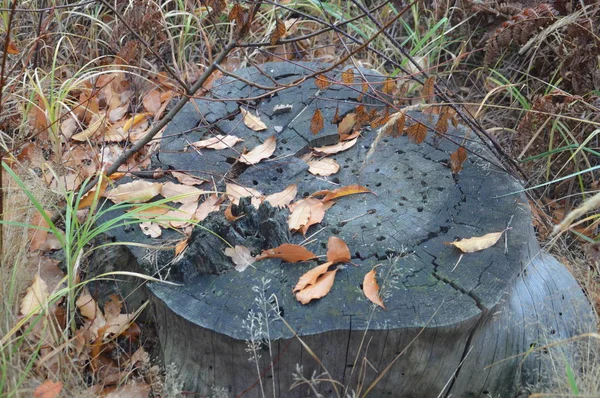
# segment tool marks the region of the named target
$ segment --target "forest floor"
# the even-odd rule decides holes
[[[84,289],[87,282],[83,266],[95,237],[111,226],[97,224],[96,204],[111,182],[129,173],[152,175],[149,158],[157,149],[162,130],[182,100],[208,93],[216,79],[242,67],[269,62],[315,61],[375,69],[389,78],[384,91],[395,99],[387,110],[364,122],[378,125],[392,112],[424,101],[433,109],[448,110],[450,105],[477,126],[511,171],[525,182],[540,243],[572,271],[597,311],[600,305],[600,132],[600,2],[570,1],[508,3],[450,0],[428,3],[292,0],[256,3],[220,0],[155,2],[146,0],[107,2],[103,0],[13,2],[5,0],[0,11],[2,22],[2,90],[0,96],[1,201],[0,268],[0,395],[52,397],[109,394],[113,396],[170,396],[181,389],[171,367],[161,368],[147,351],[153,340],[151,327],[135,321],[136,314],[123,314],[121,299],[114,296],[102,309]],[[557,235],[552,228],[583,204],[575,219],[568,218]],[[186,187],[199,184],[183,171],[177,178]],[[443,128],[437,126],[428,133],[443,136]],[[461,172],[455,158],[451,172]],[[55,252],[63,252],[59,266]]]

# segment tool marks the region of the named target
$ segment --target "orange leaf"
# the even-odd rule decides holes
[[[447,133],[448,127],[448,122],[450,113],[448,112],[443,112],[439,117],[438,121],[436,124],[435,129],[438,133],[443,134]]]
[[[228,15],[228,20],[231,22],[239,18],[241,12],[243,11],[242,8],[241,4],[236,2],[237,3],[234,3]]]
[[[428,78],[424,81],[422,92],[422,96],[425,101],[430,101],[432,100],[434,96],[435,80],[435,75],[433,75]]]
[[[281,259],[286,262],[291,263],[306,261],[316,258],[316,255],[307,249],[305,247],[293,244],[282,244],[276,248],[264,250],[256,259],[260,260],[268,258],[277,258]]]
[[[352,130],[356,123],[356,117],[355,113],[348,113],[342,120],[338,126],[338,134],[340,135],[344,135],[348,134]]]
[[[175,256],[177,256],[181,253],[187,248],[188,242],[188,238],[186,238],[176,243],[175,248]]]
[[[315,284],[319,277],[327,272],[330,266],[333,265],[330,261],[311,269],[302,275],[299,279],[296,285],[293,290],[293,292],[297,292],[302,290],[306,288],[307,286]]]
[[[462,170],[464,162],[466,161],[467,157],[467,153],[464,147],[459,147],[455,152],[451,154],[450,158],[450,162],[451,168],[453,174],[457,174]]]
[[[278,18],[276,18],[276,25],[274,30],[271,35],[270,40],[271,45],[275,45],[279,40],[285,36],[286,32],[286,28],[284,23]]]
[[[303,304],[307,304],[312,300],[321,298],[328,294],[332,287],[334,282],[335,276],[337,269],[327,272],[318,279],[315,284],[309,286],[296,294],[296,299]]]
[[[361,193],[372,193],[368,188],[354,184],[356,185],[351,185],[338,188],[328,193],[323,197],[322,201],[325,202],[345,196]]]
[[[258,163],[263,160],[269,158],[273,154],[276,149],[276,141],[275,136],[271,136],[261,144],[257,146],[250,151],[245,154],[241,155],[239,161],[249,165],[253,165]]]
[[[322,115],[321,110],[317,108],[315,111],[311,120],[310,126],[310,130],[312,134],[316,134],[323,129],[324,125],[324,119]]]
[[[350,68],[342,72],[342,81],[346,84],[353,84],[354,82],[354,69],[352,68]]]
[[[325,215],[325,211],[330,208],[333,203],[334,202],[324,203],[313,198],[306,198],[305,201],[310,204],[311,211],[310,216],[307,222],[301,229],[302,234],[305,236],[310,226],[320,223],[323,219]]]
[[[419,122],[418,122],[408,127],[407,131],[407,135],[409,139],[417,144],[421,143],[425,140],[427,132],[427,127],[423,124]]]
[[[322,75],[318,75],[315,79],[315,85],[321,90],[323,90],[327,88],[331,85],[331,82],[326,76]]]
[[[391,95],[396,87],[395,82],[393,79],[389,78],[387,78],[383,86],[383,90],[382,90],[384,94]]]
[[[340,238],[333,236],[331,236],[328,241],[327,260],[333,264],[348,262],[350,261],[351,257],[349,249],[345,242]]]
[[[372,302],[376,304],[385,309],[385,307],[379,295],[379,286],[376,279],[376,272],[375,268],[368,272],[365,276],[363,282],[363,291],[366,297]]]
[[[50,380],[47,380],[35,389],[33,394],[34,398],[53,398],[58,397],[61,391],[63,386],[61,382],[54,382]]]
[[[7,51],[8,54],[14,55],[19,54],[19,50],[18,49],[12,40],[9,40]]]

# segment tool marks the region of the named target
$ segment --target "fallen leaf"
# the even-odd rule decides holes
[[[161,216],[169,212],[171,208],[165,204],[161,205],[157,205],[153,206],[144,205],[143,209],[137,210],[141,207],[133,207],[129,210],[125,210],[128,212],[134,212],[133,216],[141,220],[150,220]]]
[[[218,211],[220,207],[220,202],[218,197],[215,193],[204,200],[197,209],[192,219],[195,221],[201,221],[205,219],[209,214],[215,211]]]
[[[500,232],[490,233],[480,237],[475,237],[453,242],[446,242],[446,244],[453,245],[458,248],[465,253],[471,253],[483,250],[488,248],[496,244],[502,235],[506,230]]]
[[[196,201],[192,202],[183,203],[178,209],[170,210],[165,216],[165,218],[173,218],[174,220],[169,221],[169,225],[175,228],[182,228],[188,225],[194,217],[198,207],[198,203]]]
[[[231,202],[239,206],[239,200],[244,197],[251,197],[253,206],[258,207],[261,202],[263,197],[262,193],[254,189],[245,187],[236,184],[230,183],[226,183],[226,194]]]
[[[367,188],[356,184],[354,185],[344,186],[331,191],[324,196],[322,200],[323,202],[327,202],[331,200],[350,195],[362,193],[373,193]]]
[[[221,135],[217,135],[213,137],[191,143],[191,147],[192,146],[198,149],[202,149],[205,148],[209,149],[220,150],[228,148],[232,148],[239,142],[244,140],[234,135],[229,135],[225,136]]]
[[[233,214],[233,203],[230,203],[228,207],[225,209],[224,214],[225,217],[227,221],[232,222],[234,222],[239,219],[245,216],[245,214],[241,214],[236,216]]]
[[[19,50],[18,49],[12,40],[9,39],[9,42],[7,48],[7,53],[13,55],[19,54]]]
[[[299,230],[308,223],[311,215],[311,204],[305,200],[301,200],[296,203],[291,213],[288,218],[288,226],[291,231]]]
[[[437,76],[433,75],[428,78],[425,81],[423,85],[422,92],[422,97],[426,102],[433,100],[434,96],[435,83],[436,77]]]
[[[112,109],[108,110],[107,115],[108,120],[110,123],[114,123],[123,118],[128,111],[129,109],[129,103],[126,103],[126,104],[116,107]]]
[[[30,314],[34,315],[42,312],[47,304],[48,298],[48,291],[46,282],[37,274],[36,274],[31,285],[27,289],[26,296],[21,300],[20,310],[21,314],[25,316]]]
[[[356,138],[351,140],[345,141],[334,145],[314,148],[312,148],[314,153],[321,155],[329,155],[338,153],[346,150],[352,147],[356,144],[358,138]]]
[[[158,224],[151,222],[144,222],[139,224],[140,227],[142,231],[145,235],[150,237],[153,238],[157,238],[161,236],[162,234],[162,230]]]
[[[257,146],[250,151],[244,154],[242,154],[239,160],[241,162],[249,165],[253,165],[258,163],[262,160],[269,158],[274,152],[276,148],[276,141],[275,136],[271,136],[261,144]]]
[[[181,172],[173,171],[172,170],[171,175],[178,180],[181,184],[190,185],[200,185],[207,181],[208,180],[201,179],[187,173]]]
[[[283,21],[282,21],[278,18],[276,18],[276,23],[275,28],[272,33],[270,39],[271,46],[272,45],[276,45],[278,41],[284,37],[286,33],[286,27]]]
[[[368,299],[375,304],[385,309],[383,302],[379,294],[379,286],[376,279],[376,272],[375,267],[365,275],[363,282],[363,292]]]
[[[315,175],[324,176],[329,176],[338,172],[340,168],[340,165],[334,159],[326,158],[321,160],[315,160],[307,162],[309,166],[308,170],[311,174]]]
[[[323,75],[317,75],[315,79],[315,84],[320,90],[324,90],[328,88],[331,84],[332,83],[330,79]]]
[[[320,223],[323,219],[325,215],[326,210],[330,208],[333,204],[333,202],[325,203],[322,202],[313,198],[307,198],[303,200],[309,204],[311,212],[308,222],[301,228],[301,233],[305,236],[311,226]]]
[[[39,250],[43,247],[47,240],[49,231],[35,228],[30,228],[28,231],[28,236],[30,240],[30,245],[29,250],[33,252]],[[31,223],[34,226],[42,228],[49,228],[49,225],[44,218],[40,212],[36,212],[33,217]],[[49,211],[45,210],[46,215],[51,218],[53,214]]]
[[[282,207],[286,206],[292,202],[295,198],[297,194],[297,184],[291,184],[283,190],[283,191],[266,196],[264,200],[265,202],[269,202],[273,207]]]
[[[58,397],[61,391],[63,386],[61,382],[54,382],[50,380],[46,380],[46,381],[36,388],[33,393],[34,398],[53,398]]]
[[[182,184],[178,184],[171,182],[167,182],[162,184],[160,193],[164,198],[169,199],[174,202],[183,203],[198,202],[200,195],[206,193],[206,192],[191,186]]]
[[[88,292],[84,291],[76,300],[76,305],[80,312],[83,317],[89,320],[93,320],[101,316],[104,321],[103,315],[99,307],[96,302]]]
[[[341,137],[342,136],[349,134],[352,130],[356,123],[356,114],[354,113],[348,113],[342,120],[338,126],[338,133]]]
[[[456,151],[451,154],[450,159],[451,170],[453,174],[457,174],[463,169],[463,165],[467,158],[467,153],[464,147],[459,147]]]
[[[123,124],[122,128],[125,133],[127,133],[134,128],[139,124],[145,121],[148,116],[151,116],[151,114],[146,112],[146,113],[135,114],[135,115],[130,118]]]
[[[396,83],[394,79],[388,78],[385,82],[382,89],[383,93],[388,95],[392,95],[394,90],[396,86]]]
[[[327,260],[333,264],[349,262],[351,259],[350,251],[348,247],[344,241],[340,238],[333,236],[331,236],[328,241]]]
[[[401,113],[396,120],[395,125],[395,130],[393,134],[392,133],[393,137],[398,137],[404,134],[406,117],[404,113]]]
[[[324,126],[324,119],[321,110],[317,108],[314,113],[311,119],[310,126],[310,130],[313,135],[316,134],[322,130]]]
[[[228,247],[224,251],[225,255],[231,258],[235,265],[236,264],[235,268],[238,272],[242,272],[250,265],[256,260],[251,254],[250,250],[246,247],[241,245],[236,245],[235,248]]]
[[[311,300],[318,299],[323,297],[329,293],[333,285],[337,269],[327,272],[318,279],[315,284],[309,286],[304,289],[296,294],[296,299],[303,304],[308,304]]]
[[[144,96],[142,100],[143,105],[145,110],[149,113],[154,116],[158,113],[161,107],[161,94],[158,89],[154,89]]]
[[[256,260],[260,260],[268,258],[277,258],[281,259],[286,262],[291,263],[306,261],[316,258],[317,256],[313,253],[304,247],[299,245],[293,244],[282,244],[276,248],[268,249],[263,251],[260,255],[256,257]]]
[[[249,128],[255,131],[262,131],[268,129],[265,123],[261,121],[259,117],[240,107],[240,111],[243,116],[244,124]]]
[[[137,180],[132,182],[120,185],[115,188],[105,192],[103,196],[115,203],[127,202],[134,203],[143,203],[160,194],[163,183],[152,182],[141,180]]]
[[[183,252],[187,247],[189,238],[186,238],[176,243],[175,248],[175,256],[177,256]]]
[[[130,381],[128,384],[120,386],[104,396],[104,398],[147,398],[151,391],[151,387],[148,383],[142,382]]]
[[[75,141],[79,141],[81,142],[86,141],[95,135],[104,131],[106,127],[105,118],[96,116],[95,120],[92,121],[86,129],[79,133],[72,136],[71,139]]]
[[[296,285],[293,290],[295,293],[300,291],[311,285],[315,284],[320,276],[326,273],[331,265],[334,265],[330,262],[325,262],[327,263],[322,264],[311,269],[302,275],[299,279]]]

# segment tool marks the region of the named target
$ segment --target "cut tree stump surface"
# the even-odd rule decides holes
[[[252,339],[252,330],[244,326],[250,311],[261,312],[257,290],[264,290],[265,298],[275,296],[283,318],[311,347],[335,379],[354,388],[364,355],[379,372],[424,328],[423,332],[376,387],[374,396],[447,396],[514,396],[519,388],[542,381],[544,368],[535,354],[523,361],[518,357],[484,370],[487,365],[527,351],[531,344],[542,344],[545,337],[559,340],[594,327],[589,304],[574,279],[555,259],[541,252],[533,230],[528,202],[518,181],[487,161],[497,162],[471,132],[466,148],[482,157],[470,154],[462,172],[455,178],[449,169],[449,156],[458,146],[444,138],[436,147],[430,132],[426,141],[418,146],[405,137],[383,137],[369,157],[377,133],[365,127],[355,147],[331,156],[341,165],[339,172],[327,178],[313,176],[300,156],[314,148],[339,142],[337,126],[330,123],[337,111],[342,117],[360,104],[361,82],[355,71],[356,86],[334,84],[325,90],[318,90],[312,78],[300,85],[262,97],[266,92],[229,76],[215,82],[209,98],[199,99],[186,106],[164,131],[160,152],[154,161],[156,167],[188,172],[209,181],[222,193],[230,182],[269,194],[280,192],[292,183],[298,186],[297,200],[318,191],[354,184],[365,186],[374,193],[342,197],[327,211],[323,222],[309,228],[307,249],[324,256],[328,237],[336,236],[346,241],[353,259],[338,272],[331,292],[321,299],[302,306],[291,293],[299,277],[318,262],[291,264],[272,259],[259,261],[240,274],[223,254],[225,243],[197,227],[184,254],[169,271],[184,285],[153,284],[149,286],[165,362],[177,364],[187,390],[208,394],[212,386],[221,386],[234,396],[257,383],[256,365],[248,361],[245,340]],[[291,234],[283,228],[273,233],[289,213],[287,209],[262,208],[232,224],[224,219],[223,212],[211,214],[202,224],[235,245],[246,245],[256,254],[281,242],[299,243],[306,239],[299,233]],[[276,357],[275,372],[277,392],[272,391],[269,351],[261,351],[260,368],[269,375],[263,382],[267,396],[305,396],[306,387],[289,391],[296,362],[304,365],[305,375],[323,372],[282,321],[272,318],[268,326]],[[273,63],[234,72],[244,79],[264,87],[290,83],[325,66],[321,64]],[[511,227],[494,247],[460,257],[460,250],[444,243],[501,231]],[[278,146],[272,158],[250,167],[236,162],[244,147],[251,149],[275,135]],[[229,150],[188,149],[189,143],[219,134],[233,134],[245,140]],[[361,292],[364,275],[376,266],[386,310],[373,306]],[[133,247],[132,252],[144,269],[162,269],[173,257],[172,249],[150,257],[148,249]],[[159,245],[177,236],[167,230],[163,239],[151,240],[135,228],[111,232],[117,240]],[[361,70],[371,84],[363,100],[368,106],[383,109],[373,90],[381,91],[384,78],[373,71]],[[245,126],[239,106],[258,114],[268,129],[257,133]],[[323,112],[325,129],[313,136],[308,125],[316,108]],[[411,117],[433,127],[437,117],[413,111]],[[447,134],[456,142],[461,142],[465,129],[451,127]],[[290,113],[274,114],[275,105],[294,105]],[[321,383],[319,390],[327,396],[334,393],[329,383]],[[378,375],[370,366],[367,371],[367,385]],[[358,363],[354,360],[365,334],[365,342]],[[334,80],[341,81],[340,70],[326,74]],[[257,386],[247,396],[259,396]],[[205,274],[207,265],[217,274]]]

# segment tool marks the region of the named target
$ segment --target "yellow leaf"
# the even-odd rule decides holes
[[[38,314],[44,310],[48,300],[48,290],[46,282],[37,274],[36,274],[31,285],[27,288],[27,292],[20,305],[20,311],[22,315]]]
[[[242,113],[244,122],[247,127],[255,131],[262,131],[267,129],[267,127],[265,123],[261,121],[259,117],[254,115],[248,111],[240,107],[240,112]]]
[[[480,237],[475,237],[453,242],[446,242],[446,244],[453,245],[458,248],[465,253],[471,253],[483,250],[488,248],[496,244],[502,235],[506,230],[500,232],[490,233]]]
[[[276,149],[276,141],[275,136],[270,136],[264,143],[257,146],[247,153],[240,156],[240,162],[251,165],[257,164],[262,160],[269,158],[273,154]]]
[[[385,307],[381,298],[379,295],[379,286],[376,279],[376,272],[375,268],[368,272],[365,276],[363,282],[363,291],[365,295],[370,301],[379,306],[385,309]]]
[[[272,194],[267,196],[264,201],[270,203],[274,207],[281,207],[286,206],[294,200],[297,194],[297,184],[291,184],[282,191],[278,193]]]
[[[338,172],[341,166],[333,159],[326,158],[321,160],[315,160],[307,162],[309,166],[308,170],[311,174],[315,175],[324,176],[329,176]]]
[[[328,294],[331,289],[333,285],[337,269],[327,272],[318,279],[315,284],[309,286],[296,294],[296,299],[303,304],[308,304],[312,300],[321,298]]]
[[[127,133],[137,125],[142,122],[145,121],[148,116],[151,116],[151,114],[146,112],[146,113],[135,114],[135,115],[130,118],[124,123],[122,128],[125,133]]]
[[[338,188],[328,193],[323,197],[322,201],[325,202],[345,196],[362,193],[372,193],[368,188],[354,184],[356,185],[351,185]]]

